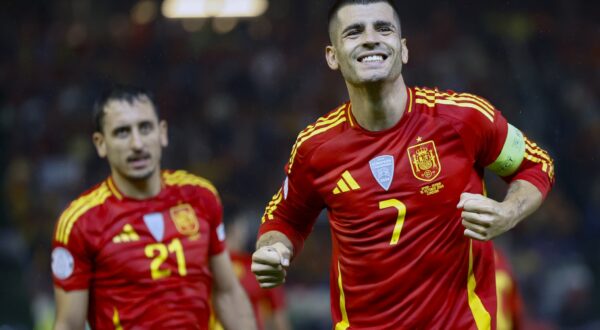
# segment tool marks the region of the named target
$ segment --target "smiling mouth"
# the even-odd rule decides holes
[[[382,62],[386,60],[387,58],[387,56],[383,54],[372,54],[370,55],[360,56],[358,59],[359,62],[364,63],[373,63]]]

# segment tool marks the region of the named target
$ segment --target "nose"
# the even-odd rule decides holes
[[[380,41],[379,38],[379,34],[374,29],[368,28],[363,35],[363,44],[365,47],[372,48],[379,45]]]
[[[133,130],[132,135],[131,133],[130,145],[132,149],[137,150],[141,150],[143,147],[143,143],[142,138],[138,130]]]

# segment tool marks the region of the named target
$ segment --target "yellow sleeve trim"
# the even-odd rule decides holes
[[[348,108],[346,104],[344,104],[335,111],[326,116],[322,117],[314,124],[309,126],[299,134],[295,143],[292,149],[291,155],[289,161],[288,170],[288,174],[290,173],[298,150],[303,143],[309,139],[314,136],[322,133],[342,123],[347,121],[347,116],[345,116],[347,108]]]
[[[520,130],[508,123],[508,130],[506,139],[504,145],[500,154],[494,162],[486,167],[500,176],[507,176],[516,172],[525,157],[526,146],[524,137]]]
[[[72,202],[68,208],[63,212],[58,222],[55,239],[59,242],[64,244],[68,244],[70,234],[75,223],[81,216],[94,207],[104,203],[106,199],[112,195],[112,194],[105,181],[99,187],[88,194],[81,197]]]
[[[461,108],[468,108],[476,110],[493,123],[495,114],[493,106],[483,99],[472,94],[466,93],[456,93],[458,94],[443,93],[436,90],[431,90],[416,88],[415,96],[420,97],[415,99],[415,103],[424,105],[431,108],[435,107],[436,104],[441,104],[455,106]]]

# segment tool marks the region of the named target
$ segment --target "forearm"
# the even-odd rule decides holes
[[[238,284],[234,284],[229,290],[225,291],[216,292],[214,296],[214,305],[218,318],[226,330],[235,329],[256,329],[256,323],[252,309],[247,297],[241,286]]]
[[[501,203],[510,214],[508,218],[513,222],[510,225],[511,228],[517,225],[518,223],[538,209],[542,203],[543,199],[542,193],[532,184],[527,181],[521,180],[515,180],[510,185],[506,197]]]
[[[55,288],[56,316],[54,326],[54,330],[81,330],[85,329],[85,323],[87,312],[89,290],[76,290],[68,292],[60,288],[56,287]]]
[[[294,255],[294,248],[292,243],[288,237],[284,234],[278,231],[269,231],[261,235],[257,241],[256,245],[256,249],[260,249],[261,247],[275,245],[273,244],[280,243],[290,250],[291,255],[290,257]]]

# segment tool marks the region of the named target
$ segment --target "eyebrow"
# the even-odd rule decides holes
[[[395,28],[395,26],[392,22],[379,20],[374,23],[375,28],[376,27],[391,27]]]
[[[355,29],[360,29],[364,28],[364,24],[360,23],[356,23],[348,26],[342,31],[342,34],[344,34],[349,31]]]
[[[379,21],[375,21],[373,25],[377,28],[384,27],[390,27],[396,29],[396,27],[392,22],[381,20],[377,20]],[[353,29],[364,29],[364,24],[362,23],[355,23],[348,26],[342,31],[342,35]]]

